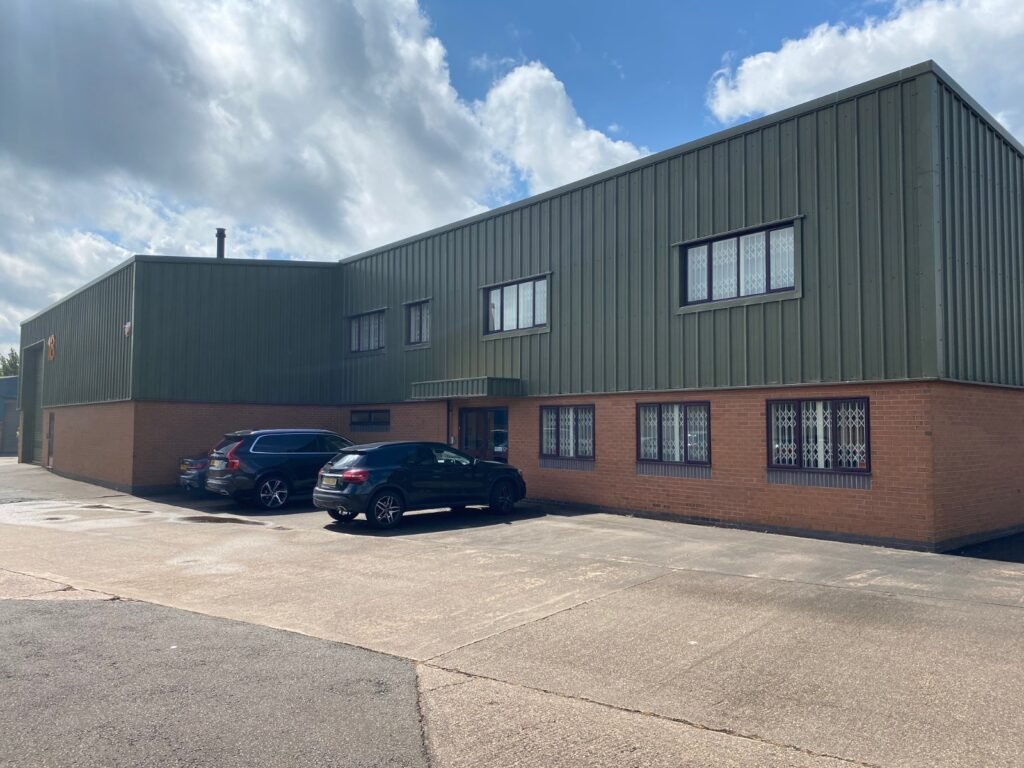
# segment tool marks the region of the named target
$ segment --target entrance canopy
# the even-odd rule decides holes
[[[526,395],[526,384],[522,379],[487,377],[468,378],[415,382],[411,386],[411,400],[429,400],[474,397],[517,397]]]

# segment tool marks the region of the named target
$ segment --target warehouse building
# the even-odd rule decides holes
[[[138,492],[173,485],[177,457],[206,450],[225,431],[244,427],[315,426],[332,428],[358,441],[415,438],[449,441],[478,456],[508,460],[523,469],[531,497],[605,509],[924,549],[943,549],[1024,529],[1024,319],[1022,309],[1024,148],[939,68],[928,62],[336,264],[138,256],[22,324],[22,460],[48,464],[56,472]]]

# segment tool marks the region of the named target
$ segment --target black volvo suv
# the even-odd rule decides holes
[[[442,443],[416,442],[387,442],[352,446],[344,450],[321,471],[313,496],[314,506],[326,510],[335,521],[348,522],[363,512],[368,522],[377,528],[390,528],[397,525],[405,511],[443,507],[457,509],[472,505],[489,505],[494,512],[512,513],[515,503],[526,496],[526,484],[519,470],[507,464],[473,458]]]
[[[265,429],[261,430],[245,430],[226,434],[221,442],[211,451],[205,484],[208,491],[233,497],[238,501],[253,500],[266,510],[283,507],[292,496],[309,495],[315,485],[320,467],[353,442],[330,431],[311,429]]]

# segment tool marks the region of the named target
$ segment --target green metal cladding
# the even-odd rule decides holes
[[[46,384],[48,403],[122,399],[273,403],[388,403],[460,392],[508,394],[548,395],[943,378],[1024,386],[1024,320],[1021,309],[1024,163],[1021,147],[939,69],[928,62],[522,201],[335,264],[137,257],[118,273],[78,293],[23,325],[23,344],[53,332],[86,349],[93,332],[100,341],[85,358],[70,352]],[[793,292],[680,310],[680,243],[777,221],[795,222],[798,282]],[[484,335],[484,286],[538,276],[548,277],[548,325],[539,331]],[[350,317],[383,309],[385,349],[350,353]],[[430,300],[430,341],[406,346],[406,304]],[[134,297],[134,331],[129,343],[107,333],[129,316]]]
[[[109,402],[130,399],[131,391],[133,334],[125,332],[125,324],[133,319],[135,261],[129,261],[77,291],[50,308],[24,322],[21,329],[22,360],[26,348],[42,345],[44,369],[42,399],[42,406]],[[47,359],[47,340],[52,336],[54,340],[54,360]]]

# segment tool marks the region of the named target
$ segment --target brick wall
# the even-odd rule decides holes
[[[442,401],[425,401],[399,404],[345,407],[340,408],[341,420],[340,433],[358,443],[364,443],[393,440],[426,440],[447,442],[445,431],[446,402]],[[383,410],[390,410],[390,428],[387,432],[369,431],[354,431],[350,426],[350,411],[355,410]]]
[[[136,430],[133,477],[135,486],[145,488],[173,485],[177,480],[178,461],[181,457],[206,453],[218,442],[224,433],[242,429],[300,427],[330,429],[358,443],[415,438],[439,440],[443,438],[445,403],[406,403],[387,406],[391,412],[391,430],[385,433],[377,432],[353,433],[349,427],[349,408],[330,406],[287,406],[208,403],[136,402]]]
[[[933,524],[929,387],[926,383],[717,391],[689,391],[685,394],[580,396],[503,402],[466,401],[457,405],[506,405],[509,409],[509,460],[523,471],[531,497],[692,519],[711,520],[748,526],[845,535],[854,538],[931,545]],[[766,481],[766,400],[782,398],[844,397],[870,397],[872,454],[872,488],[865,490],[774,485]],[[636,475],[636,403],[701,399],[711,403],[712,478],[698,479]],[[596,455],[594,472],[539,467],[539,407],[548,404],[594,404],[596,417]]]
[[[985,532],[1018,530],[1024,527],[1024,391],[989,386],[943,383],[933,387],[933,426],[935,441],[934,473],[937,540],[952,545],[976,540]]]
[[[120,489],[129,489],[133,483],[132,477],[134,441],[134,404],[130,402],[61,407],[43,410],[43,447],[42,462],[45,467],[48,452],[47,429],[50,413],[54,414],[53,469],[60,474]]]

